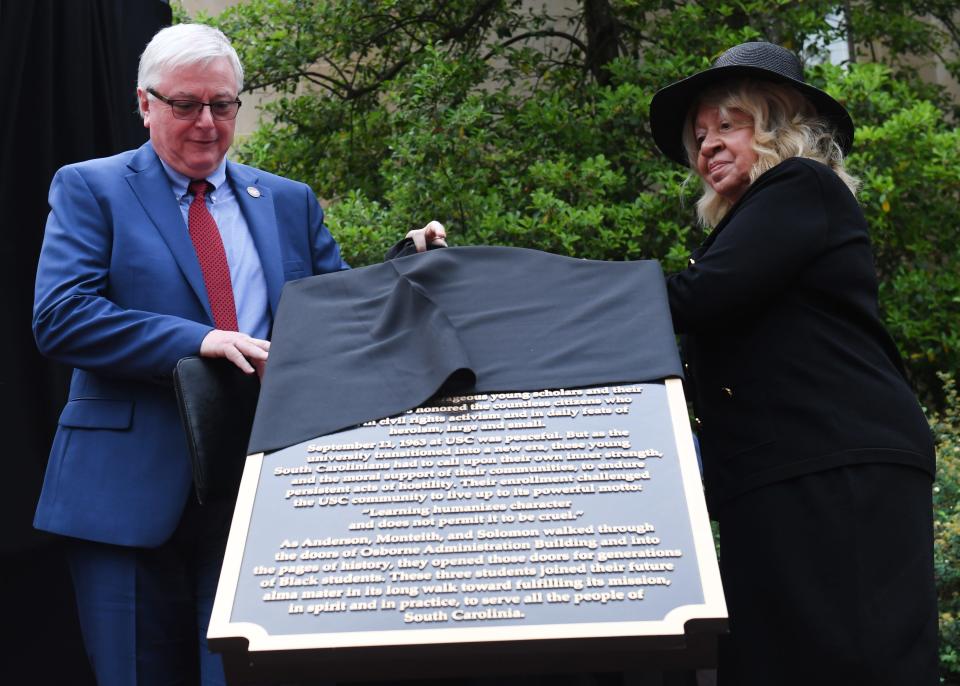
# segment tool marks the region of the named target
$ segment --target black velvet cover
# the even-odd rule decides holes
[[[660,265],[655,261],[607,262],[575,259],[519,248],[469,247],[430,251],[364,268],[303,279],[286,284],[274,325],[272,345],[248,452],[268,452],[419,406],[440,391],[515,391],[655,380],[682,374]]]

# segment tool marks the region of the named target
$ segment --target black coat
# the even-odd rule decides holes
[[[685,335],[684,349],[699,428],[708,503],[714,506],[754,488],[797,476],[843,465],[882,462],[910,465],[934,473],[934,452],[931,432],[904,374],[899,355],[878,314],[877,285],[866,221],[856,200],[836,174],[823,165],[808,159],[790,158],[759,177],[694,254],[687,269],[668,278],[670,306],[676,331]]]

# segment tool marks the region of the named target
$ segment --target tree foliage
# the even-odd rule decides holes
[[[707,66],[725,48],[748,39],[766,39],[794,49],[805,58],[808,78],[847,105],[858,127],[849,168],[864,181],[860,199],[872,228],[885,318],[927,403],[941,411],[935,424],[942,449],[957,451],[956,396],[944,392],[936,372],[960,369],[960,164],[960,132],[955,123],[959,103],[920,76],[921,67],[938,57],[954,78],[960,78],[960,18],[955,1],[856,0],[841,3],[818,0],[571,0],[541,5],[538,0],[248,0],[211,19],[233,39],[247,70],[247,90],[271,88],[279,95],[267,106],[262,125],[239,149],[246,162],[309,183],[328,204],[328,222],[353,265],[377,262],[397,236],[433,217],[445,222],[455,244],[517,245],[580,257],[611,260],[658,258],[668,271],[682,267],[689,250],[702,238],[691,207],[699,187],[655,149],[646,123],[650,99],[657,88]],[[960,676],[954,618],[943,620],[945,675]],[[829,65],[826,45],[843,40],[854,48],[853,64]],[[939,560],[948,545],[956,546],[956,530],[940,526]],[[941,582],[953,588],[948,613],[956,611],[956,578],[941,572]],[[955,507],[957,493],[938,499],[941,514]],[[946,475],[956,482],[955,454]]]
[[[376,262],[396,236],[432,217],[445,221],[456,243],[516,245],[594,259],[660,258],[667,270],[678,268],[702,234],[692,220],[691,204],[699,188],[654,149],[646,123],[650,98],[657,88],[708,65],[721,50],[745,39],[768,39],[799,51],[806,59],[810,78],[849,105],[859,129],[850,168],[865,180],[861,199],[874,232],[884,312],[918,386],[934,402],[943,402],[935,371],[960,367],[960,253],[952,231],[960,222],[960,175],[956,162],[960,138],[951,117],[957,104],[917,75],[917,67],[939,56],[955,75],[960,75],[960,35],[954,2],[744,0],[720,2],[671,2],[663,0],[585,0],[544,5],[516,0],[248,0],[214,19],[235,41],[247,70],[247,89],[272,88],[281,96],[268,105],[263,125],[239,150],[246,162],[308,182],[329,205],[328,221],[354,265]],[[857,62],[844,68],[824,64],[826,44],[854,38]]]
[[[937,443],[938,463],[937,483],[934,488],[934,508],[935,564],[939,601],[940,651],[941,672],[950,679],[948,683],[956,684],[960,675],[960,483],[960,404],[955,383],[955,377],[951,374],[941,374],[946,400],[943,410],[932,414],[931,423]]]

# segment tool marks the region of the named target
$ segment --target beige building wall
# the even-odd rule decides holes
[[[914,64],[918,69],[921,78],[928,82],[932,82],[945,87],[947,91],[955,102],[960,102],[960,83],[952,77],[941,60],[937,59],[933,60],[919,60],[914,60]],[[951,54],[946,58],[950,60],[955,59],[955,55]]]

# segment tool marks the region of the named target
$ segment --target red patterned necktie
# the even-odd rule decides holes
[[[188,213],[189,233],[200,264],[216,329],[237,331],[238,327],[235,303],[229,269],[223,244],[216,222],[205,205],[205,194],[211,186],[206,180],[194,180],[189,184],[190,191],[195,194]]]

